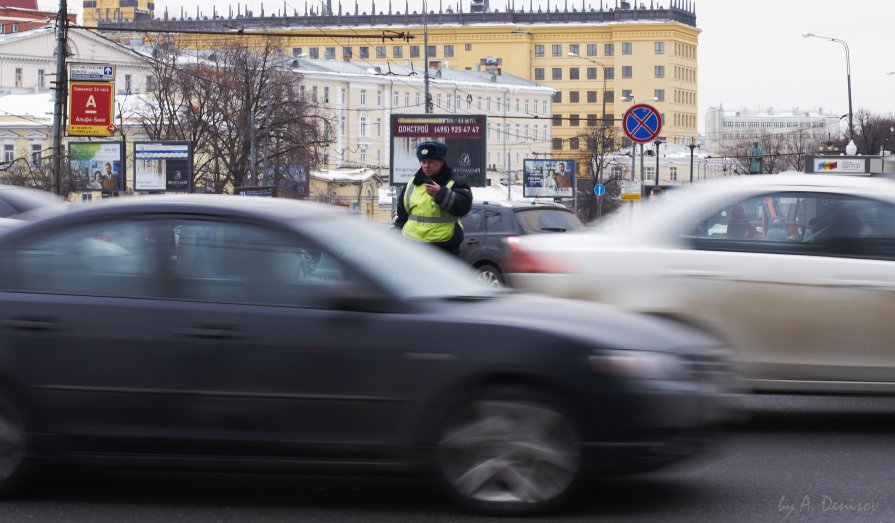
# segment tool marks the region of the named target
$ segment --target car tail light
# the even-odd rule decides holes
[[[551,253],[534,252],[526,248],[520,238],[511,236],[504,239],[508,247],[508,251],[506,259],[507,272],[518,273],[561,273],[570,272],[570,266],[556,255]]]

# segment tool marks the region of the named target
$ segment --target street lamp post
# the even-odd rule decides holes
[[[849,145],[853,147],[853,122],[852,99],[851,88],[850,65],[850,53],[849,48],[846,42],[840,39],[822,36],[811,33],[807,33],[802,35],[805,39],[812,37],[842,44],[845,50],[847,70],[848,103],[849,129]]]
[[[690,184],[694,183],[693,182],[693,172],[694,166],[693,168],[694,156],[694,150],[696,147],[695,140],[691,138],[691,143],[687,146],[690,150]]]
[[[606,122],[606,66],[601,62],[589,58],[583,57],[576,53],[572,52],[568,52],[568,56],[582,59],[602,67],[603,89],[602,94],[602,101],[600,131],[600,137],[599,150],[604,153],[603,149],[606,144],[605,128]],[[597,177],[602,183],[602,156],[598,164],[596,161]],[[597,147],[595,143],[594,158],[596,158]]]
[[[663,143],[661,139],[657,137],[654,142],[656,150],[655,152],[656,156],[656,168],[654,185],[657,186],[659,185],[659,159],[660,145]]]

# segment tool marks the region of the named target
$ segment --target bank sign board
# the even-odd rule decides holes
[[[486,117],[482,115],[446,115],[417,114],[413,115],[391,115],[391,139],[390,184],[394,186],[405,186],[419,169],[420,164],[416,156],[416,147],[420,142],[431,140],[444,142],[448,148],[446,164],[452,168],[455,175],[469,185],[482,187],[486,185]]]
[[[67,134],[71,136],[112,136],[117,129],[113,121],[114,89],[114,84],[98,82],[79,82],[71,81],[69,85],[69,116]]]

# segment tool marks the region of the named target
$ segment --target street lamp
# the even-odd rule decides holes
[[[687,146],[690,150],[690,184],[694,183],[693,182],[693,173],[694,151],[695,147],[696,149],[695,139],[691,138],[691,143]]]
[[[600,128],[600,150],[602,151],[606,144],[605,128],[606,118],[606,90],[607,86],[606,67],[603,63],[589,58],[583,57],[576,53],[572,52],[568,52],[568,56],[585,60],[601,67],[602,69],[603,86],[602,97],[601,121]],[[598,176],[600,183],[602,183],[602,158],[598,165]]]
[[[812,34],[813,33],[808,33],[801,35],[805,38],[810,38],[812,37],[842,44],[845,50],[847,69],[848,96],[849,118],[849,148],[854,147],[853,138],[853,121],[852,100],[851,89],[850,66],[850,57],[849,48],[846,42],[840,39]]]

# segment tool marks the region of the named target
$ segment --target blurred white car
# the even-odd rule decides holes
[[[895,393],[895,192],[895,181],[860,177],[815,175],[744,176],[668,193],[664,202],[651,204],[640,220],[616,232],[533,236],[522,239],[511,257],[509,279],[514,286],[548,294],[604,302],[679,320],[719,337],[736,351],[744,384],[756,391]]]

